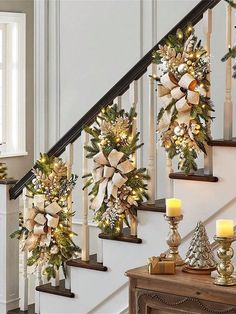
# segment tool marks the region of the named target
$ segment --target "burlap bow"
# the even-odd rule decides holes
[[[176,108],[178,112],[183,112],[191,110],[191,104],[195,105],[199,104],[200,97],[198,92],[194,91],[197,83],[194,77],[187,73],[183,75],[179,81],[176,80],[173,74],[169,73],[165,73],[160,79],[161,85],[158,86],[158,93],[161,98],[163,102],[165,107],[173,100],[177,100],[175,104]]]
[[[102,151],[97,154],[92,158],[94,163],[92,175],[95,183],[100,181],[98,193],[91,204],[91,208],[95,210],[99,210],[104,200],[105,196],[109,199],[112,195],[116,200],[117,198],[118,189],[122,187],[128,179],[125,175],[130,172],[134,169],[134,167],[131,162],[127,160],[120,162],[124,155],[123,153],[113,149],[110,153],[107,158],[105,156]]]
[[[29,251],[33,250],[38,241],[40,242],[40,246],[44,245],[49,246],[51,239],[51,228],[57,228],[59,221],[59,217],[57,214],[63,209],[57,204],[59,203],[54,202],[45,207],[45,195],[34,195],[34,206],[28,210],[25,219],[25,226],[30,233],[25,243],[25,248],[26,246]]]

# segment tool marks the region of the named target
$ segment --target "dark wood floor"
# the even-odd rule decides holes
[[[28,310],[29,311],[20,311],[19,307],[18,309],[13,309],[15,310],[8,311],[8,314],[35,314],[35,305],[33,304],[31,305],[29,305]]]

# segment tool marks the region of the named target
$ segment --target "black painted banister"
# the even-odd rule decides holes
[[[151,64],[152,60],[152,54],[153,50],[157,50],[159,44],[170,34],[175,34],[178,28],[185,28],[190,21],[194,25],[198,23],[202,18],[204,13],[209,9],[211,9],[218,4],[222,0],[201,0],[188,14],[165,35],[143,58],[133,67],[101,98],[79,121],[62,137],[58,141],[47,153],[50,156],[60,156],[64,152],[67,145],[74,142],[75,140],[79,138],[83,129],[84,125],[91,125],[102,108],[112,103],[114,99],[118,96],[122,95],[127,89],[128,91],[129,86],[133,81],[138,79],[147,71],[147,67]],[[33,178],[33,174],[30,170],[27,174],[18,181],[10,190],[10,199],[14,199],[18,197],[21,193],[25,185]]]

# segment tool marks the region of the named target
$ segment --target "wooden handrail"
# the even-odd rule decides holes
[[[221,0],[201,0],[189,13],[166,34],[148,53],[117,82],[95,105],[64,135],[58,141],[47,153],[50,156],[54,156],[59,157],[64,151],[68,144],[72,143],[79,138],[83,129],[84,125],[91,125],[94,121],[101,110],[103,108],[112,103],[114,99],[118,96],[122,95],[129,87],[132,82],[139,79],[147,70],[147,67],[151,64],[152,60],[152,55],[153,51],[158,49],[158,45],[170,34],[175,34],[178,28],[183,28],[187,27],[188,23],[191,22],[193,26],[198,23],[202,19],[203,15],[206,10],[211,9],[217,5]],[[23,176],[9,191],[10,195],[10,199],[16,199],[21,193],[25,185],[31,181],[34,176],[31,170]]]

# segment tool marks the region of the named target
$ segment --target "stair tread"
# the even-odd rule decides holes
[[[75,267],[83,268],[100,271],[107,271],[107,267],[105,266],[101,263],[97,262],[97,254],[93,254],[89,256],[89,261],[82,261],[81,258],[70,260],[67,263],[67,265]]]
[[[99,234],[99,238],[108,240],[112,240],[124,242],[128,242],[138,244],[142,243],[142,239],[141,239],[136,236],[134,236],[130,235],[130,230],[129,228],[125,228],[124,227],[123,232],[121,235],[113,236],[105,234],[106,233],[101,233]]]
[[[216,139],[218,140],[211,140],[209,143],[210,146],[216,146],[231,147],[236,147],[236,138],[231,139],[233,140]]]
[[[204,169],[199,169],[193,174],[186,175],[184,172],[178,172],[170,173],[169,177],[172,179],[190,180],[195,181],[212,182],[217,182],[218,180],[218,178],[216,176],[204,174]]]
[[[137,210],[148,211],[156,212],[160,212],[162,213],[166,211],[165,199],[163,198],[164,199],[159,199],[155,201],[155,204],[149,204],[146,202],[145,202],[137,207]]]
[[[51,283],[46,284],[39,286],[36,287],[36,290],[42,292],[57,295],[65,297],[74,298],[74,293],[72,293],[70,289],[66,289],[65,286],[65,280],[60,280],[60,285],[56,287],[52,286]]]
[[[34,314],[35,312],[35,304],[32,304],[28,306],[28,310],[26,311],[21,311],[20,308],[14,309],[7,312],[7,314]]]

